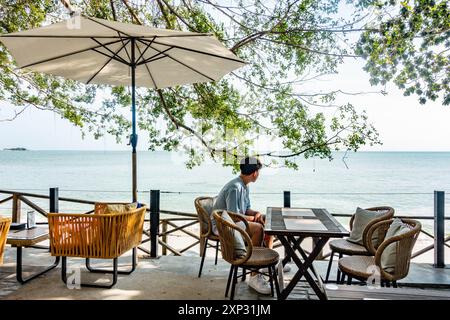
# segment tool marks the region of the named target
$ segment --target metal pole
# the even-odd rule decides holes
[[[137,144],[136,123],[136,107],[135,92],[136,88],[135,77],[136,77],[135,73],[136,69],[135,54],[135,40],[133,37],[131,40],[131,82],[132,104],[132,134],[130,140],[132,147],[132,188],[133,192],[132,196],[133,198],[133,202],[137,202],[137,159],[136,148]]]
[[[150,195],[150,244],[151,248],[150,249],[150,256],[154,258],[158,256],[158,241],[159,233],[160,211],[160,190],[151,190]]]
[[[289,208],[291,207],[291,192],[289,191],[285,191],[283,192],[284,198],[284,207]]]
[[[49,212],[54,213],[58,213],[59,211],[59,189],[56,187],[49,189],[49,202],[50,200],[49,207]]]
[[[434,246],[434,268],[444,268],[445,266],[444,248],[445,240],[445,191],[434,191]]]

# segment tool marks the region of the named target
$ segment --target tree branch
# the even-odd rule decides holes
[[[128,2],[128,0],[122,0],[122,1],[128,10],[129,12],[137,23],[141,25],[143,24],[139,18],[131,7]]]
[[[157,0],[159,4],[160,1],[162,1],[169,10],[171,12],[180,20],[190,29],[195,32],[200,33],[197,29],[188,23],[175,9],[171,6],[170,5],[166,0]]]
[[[116,21],[117,21],[117,19],[115,7],[113,1],[114,0],[110,0],[110,4],[113,16],[113,20]]]

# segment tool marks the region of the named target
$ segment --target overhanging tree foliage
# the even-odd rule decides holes
[[[139,128],[149,133],[149,150],[161,147],[167,150],[185,149],[190,156],[188,166],[199,165],[207,155],[231,165],[245,153],[264,155],[289,167],[297,167],[296,156],[330,158],[334,150],[358,150],[362,145],[379,143],[378,134],[363,112],[359,112],[350,104],[335,106],[336,97],[347,94],[339,90],[328,92],[303,92],[297,88],[313,79],[335,73],[344,59],[366,59],[366,70],[371,74],[371,83],[375,85],[393,81],[408,94],[417,93],[421,102],[442,97],[444,104],[449,104],[449,10],[447,1],[383,1],[293,0],[273,1],[163,0],[149,1],[113,0],[78,1],[58,0],[22,1],[0,0],[0,33],[7,33],[28,29],[68,17],[67,7],[78,7],[83,14],[100,18],[164,28],[212,33],[234,52],[249,64],[218,82],[171,88],[160,91],[140,89],[138,96]],[[127,118],[130,101],[129,91],[123,87],[109,88],[83,84],[54,77],[15,69],[14,61],[2,45],[0,51],[0,98],[15,106],[13,119],[30,106],[56,112],[86,132],[92,132],[96,138],[106,133],[113,135],[119,140],[128,134],[130,123]],[[255,150],[255,142],[262,136],[279,139],[283,150]],[[334,116],[327,118],[318,106],[337,108]]]

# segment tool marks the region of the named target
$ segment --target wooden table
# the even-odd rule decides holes
[[[7,244],[9,244],[16,247],[17,260],[16,261],[16,277],[19,282],[23,284],[47,272],[56,267],[59,263],[60,257],[56,257],[54,263],[50,266],[39,272],[34,274],[28,278],[24,278],[22,274],[23,268],[23,258],[22,260],[23,252],[22,247],[30,247],[48,239],[49,239],[49,233],[47,227],[36,227],[31,229],[17,230],[10,230],[8,234],[7,240]]]
[[[282,262],[284,266],[291,258],[298,267],[298,270],[289,283],[279,294],[278,299],[285,300],[303,276],[316,294],[320,300],[328,300],[321,276],[315,270],[313,263],[330,238],[340,238],[349,236],[349,232],[325,209],[307,208],[290,208],[268,207],[267,211],[265,229],[266,234],[276,236],[284,246],[286,255]],[[304,239],[309,237],[315,239],[315,245],[312,251],[308,254],[302,249],[301,244]]]

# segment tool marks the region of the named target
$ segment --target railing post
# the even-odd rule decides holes
[[[284,204],[283,207],[290,208],[291,206],[291,192],[289,191],[285,191],[283,192],[284,198],[283,196],[284,200]]]
[[[164,220],[162,222],[162,231],[163,233],[162,240],[166,245],[167,243],[167,233],[166,235],[167,229],[167,222],[168,221]],[[167,255],[167,248],[164,244],[162,247],[162,255]]]
[[[445,240],[445,191],[434,191],[434,268],[444,268],[445,266],[444,248]]]
[[[288,208],[292,207],[291,206],[291,192],[289,191],[284,191],[283,194],[283,207]],[[286,249],[284,247],[284,255],[286,258],[287,254]],[[288,262],[291,262],[291,259],[288,259]]]
[[[58,213],[59,211],[59,189],[56,187],[49,189],[49,202],[50,200],[49,207],[49,212],[54,213]]]
[[[12,202],[13,200],[12,213],[12,222],[16,222],[19,223],[21,218],[21,204],[20,195],[16,193],[13,193],[13,197]]]
[[[150,243],[151,247],[150,250],[150,257],[155,258],[158,256],[158,238],[159,234],[160,210],[160,190],[151,190],[150,195]]]

